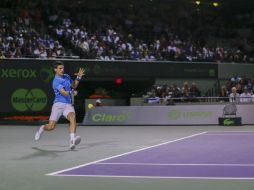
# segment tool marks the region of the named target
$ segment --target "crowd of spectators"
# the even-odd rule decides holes
[[[15,14],[7,9],[1,9],[0,18],[0,58],[30,58],[53,59],[58,57],[62,57],[65,55],[65,51],[61,43],[50,36],[46,33],[38,32],[39,29],[42,25],[41,14],[39,10],[34,12],[30,11],[24,7],[19,12],[19,14]]]
[[[83,25],[73,24],[72,20],[70,18],[62,20],[62,24],[57,26],[54,30],[58,37],[58,38],[63,39],[71,44],[75,48],[79,50],[79,54],[81,58],[97,59],[104,60],[130,60],[153,61],[187,61],[224,62],[254,62],[252,55],[237,47],[232,47],[214,46],[207,44],[202,44],[201,42],[192,40],[185,40],[174,33],[170,32],[170,28],[165,28],[162,34],[158,37],[154,37],[153,41],[145,41],[145,40],[136,38],[132,33],[125,34],[111,25],[99,28],[94,33]]]
[[[144,7],[140,9],[140,5],[130,4],[126,7],[120,7],[116,8],[112,5],[96,10],[76,4],[72,4],[73,7],[69,7],[65,8],[53,3],[51,7],[49,2],[43,13],[39,7],[33,10],[23,7],[11,17],[2,15],[0,22],[1,26],[0,33],[0,58],[23,57],[50,58],[72,56],[73,54],[84,59],[113,60],[163,61],[182,61],[223,62],[238,62],[243,63],[250,62],[254,62],[254,43],[252,38],[253,30],[245,27],[248,20],[244,14],[239,17],[230,17],[207,10],[205,13],[197,10],[184,7],[177,8],[163,7],[158,5],[151,7]]]
[[[187,11],[182,14],[175,14],[169,11],[161,11],[157,9],[143,9],[141,10],[137,7],[133,6],[126,9],[118,9],[107,12],[100,11],[94,12],[88,12],[85,14],[79,14],[74,18],[70,12],[62,12],[62,15],[54,13],[51,18],[58,18],[58,24],[52,28],[59,38],[63,39],[77,49],[81,58],[85,58],[105,60],[115,60],[119,59],[126,60],[157,61],[192,61],[215,62],[239,62],[243,63],[250,62],[254,62],[253,54],[254,48],[253,40],[239,34],[241,30],[236,29],[240,21],[245,28],[243,19],[234,19],[235,25],[229,25],[226,19],[222,19],[223,16],[219,16],[203,15],[195,11]],[[247,30],[250,33],[254,31]]]
[[[248,78],[250,77],[242,76],[234,76],[227,80],[226,85],[224,85],[221,87],[220,96],[222,101],[239,102],[254,102],[254,77]]]
[[[192,101],[190,102],[200,101],[201,93],[196,83],[194,81],[191,85],[186,81],[185,81],[182,86],[183,87],[179,87],[177,84],[173,84],[167,85],[169,84],[161,85],[154,85],[148,90],[146,94],[143,95],[144,102],[149,103],[161,103],[165,104],[170,105],[174,104],[174,102],[187,102]]]
[[[171,105],[175,102],[197,102],[208,101],[209,95],[207,96],[204,92],[202,93],[194,81],[190,86],[189,82],[185,81],[181,87],[176,84],[154,85],[143,95],[144,102],[149,103],[158,103]],[[254,77],[238,76],[236,75],[227,80],[225,85],[222,85],[220,88],[219,94],[214,96],[212,101],[229,102],[234,102],[249,103],[254,102]]]

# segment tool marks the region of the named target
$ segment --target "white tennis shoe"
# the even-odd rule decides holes
[[[75,140],[70,140],[70,149],[73,150],[74,150],[76,145],[78,145],[81,141],[81,137],[79,136],[77,136],[73,139]]]

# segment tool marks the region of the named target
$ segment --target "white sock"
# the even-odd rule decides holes
[[[40,135],[43,131],[44,133],[44,125],[42,125],[39,129],[39,130]]]
[[[70,140],[74,140],[75,136],[75,133],[70,133]]]

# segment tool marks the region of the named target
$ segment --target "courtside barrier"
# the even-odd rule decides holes
[[[218,118],[223,116],[223,111],[227,103],[223,104],[219,104],[215,105],[211,104],[201,105],[195,105],[191,104],[187,105],[161,106],[128,106],[96,107],[87,111],[82,124],[85,125],[218,125]],[[254,111],[254,106],[251,104],[238,104],[237,107],[237,111],[236,116],[242,118],[242,124],[254,124],[254,119],[253,115]]]

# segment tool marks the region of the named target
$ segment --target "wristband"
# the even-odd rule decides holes
[[[81,81],[82,77],[81,76],[77,76],[75,80],[80,81]]]

